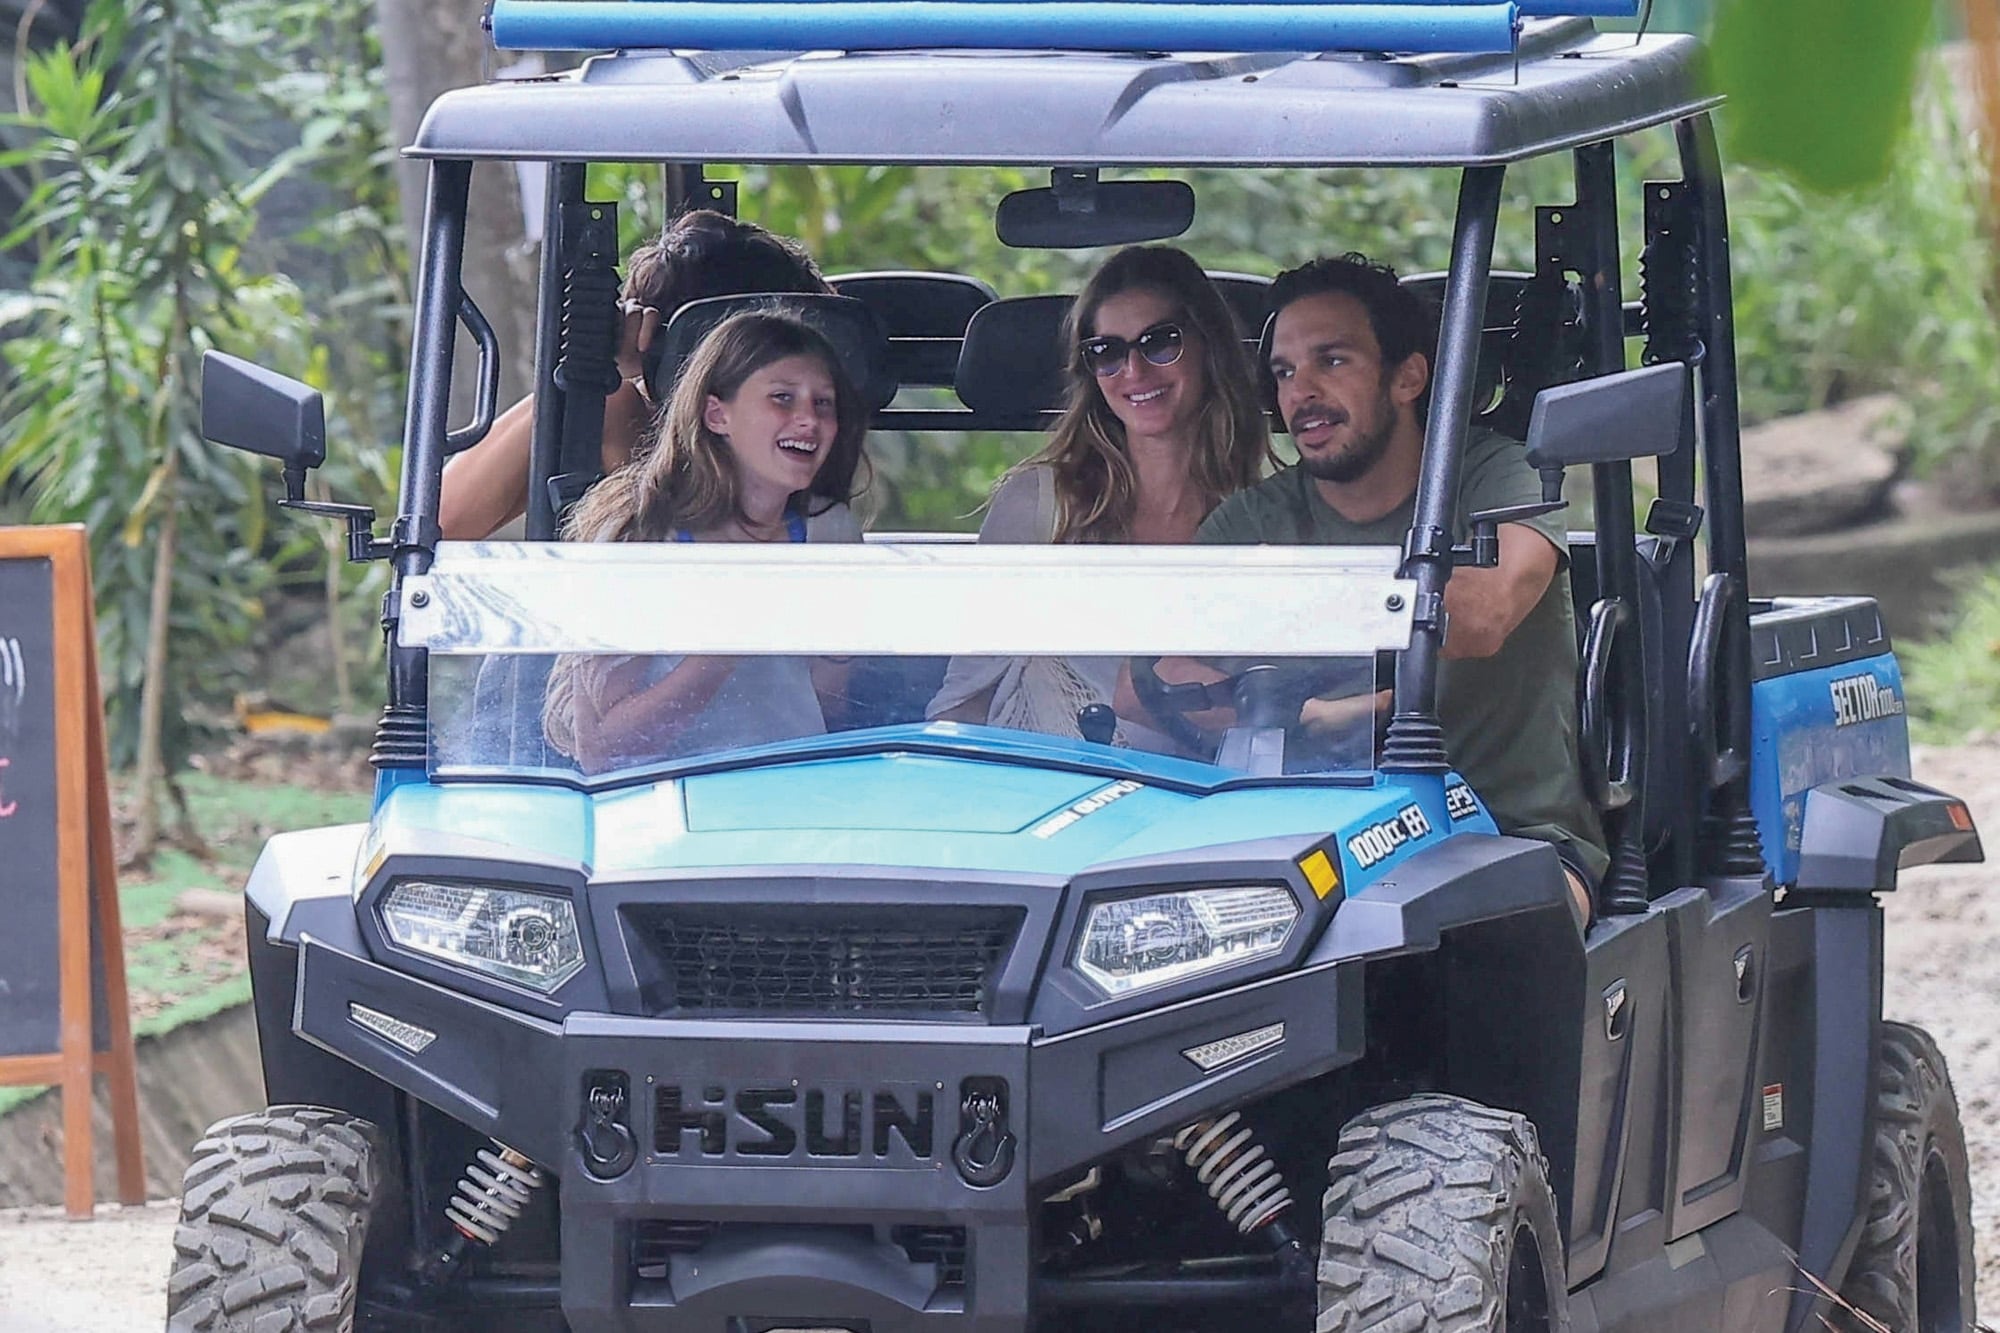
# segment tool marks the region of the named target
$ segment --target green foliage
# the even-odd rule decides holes
[[[1994,248],[1980,215],[1978,165],[1954,112],[1950,83],[1935,65],[1923,84],[1915,124],[1884,183],[1836,197],[1812,195],[1776,176],[1732,169],[1732,237],[1743,408],[1748,421],[1813,409],[1862,393],[1891,388],[1909,400],[1914,418],[1911,437],[1920,468],[1950,463],[1962,479],[1989,493],[2000,483],[2000,404],[1993,392],[2000,345],[1993,286]]]
[[[1713,81],[1731,98],[1732,153],[1740,163],[1775,167],[1815,190],[1837,192],[1877,185],[1888,179],[1906,127],[1922,49],[1932,27],[1931,0],[1722,0],[1716,11],[1710,50]]]
[[[181,728],[187,701],[226,693],[247,675],[273,573],[319,581],[339,556],[318,527],[271,524],[267,479],[253,461],[200,440],[198,366],[203,349],[220,346],[350,393],[334,394],[335,420],[357,444],[341,450],[323,481],[358,499],[387,494],[389,446],[398,433],[400,336],[393,316],[401,301],[401,255],[378,238],[391,233],[384,104],[371,48],[341,34],[366,30],[364,0],[155,0],[139,5],[100,3],[90,12],[83,44],[38,55],[26,71],[30,109],[15,119],[32,137],[8,162],[32,167],[38,180],[14,234],[43,242],[34,286],[9,301],[7,432],[0,440],[0,489],[26,490],[35,521],[83,521],[92,533],[106,689],[115,754],[143,753],[139,704],[152,644],[155,569],[171,560],[161,714],[169,760],[192,742]],[[302,240],[334,250],[329,295],[307,319],[298,291],[257,243],[259,208],[274,187],[310,164],[340,203]],[[272,153],[250,134],[303,112],[302,142]]]
[[[2000,569],[1987,569],[1962,580],[1954,617],[1945,632],[1936,638],[1899,646],[1898,653],[1906,672],[1906,692],[1913,738],[1929,743],[1946,744],[1962,741],[1972,732],[1991,729],[2000,718]]]
[[[169,647],[163,715],[172,719],[196,663],[210,668],[247,643],[255,618],[255,571],[235,535],[262,527],[262,505],[247,465],[199,443],[197,369],[200,348],[223,330],[250,328],[284,338],[300,325],[297,296],[283,280],[246,273],[239,264],[255,201],[282,168],[251,176],[234,157],[242,107],[196,90],[228,83],[216,12],[201,0],[167,0],[129,12],[107,6],[93,12],[85,47],[47,52],[30,66],[27,82],[35,108],[20,119],[40,135],[16,156],[40,169],[18,229],[45,237],[41,267],[23,308],[25,332],[6,347],[15,375],[6,404],[10,429],[0,456],[0,476],[26,478],[36,520],[88,523],[105,621],[102,651],[114,746],[127,756],[140,746],[135,703],[147,677],[156,562],[172,559]],[[180,525],[178,517],[193,501],[217,521]],[[170,751],[187,738],[169,735]]]

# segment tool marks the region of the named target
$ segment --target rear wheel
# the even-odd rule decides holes
[[[1969,1176],[1964,1135],[1943,1056],[1928,1033],[1908,1024],[1884,1023],[1880,1036],[1870,1197],[1866,1224],[1840,1295],[1850,1310],[1839,1311],[1840,1327],[1857,1333],[1885,1329],[1900,1333],[1967,1333],[1976,1326]]]
[[[372,1125],[343,1113],[307,1107],[279,1107],[217,1123],[199,1143],[184,1177],[180,1221],[174,1237],[175,1259],[169,1284],[167,1333],[350,1333],[369,1217],[380,1185]]]
[[[1555,1204],[1534,1127],[1525,1117],[1448,1096],[1425,1096],[1376,1108],[1347,1123],[1329,1167],[1318,1278],[1318,1333],[1351,1333],[1378,1328],[1424,1330],[1428,1333],[1560,1333],[1568,1328],[1562,1246]]]

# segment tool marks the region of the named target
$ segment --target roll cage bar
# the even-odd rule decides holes
[[[1572,147],[1576,199],[1536,209],[1537,269],[1512,316],[1514,344],[1529,350],[1546,384],[1622,370],[1625,338],[1636,318],[1648,363],[1681,361],[1697,375],[1695,415],[1705,489],[1698,495],[1694,449],[1660,460],[1659,499],[1646,525],[1665,644],[1690,648],[1671,664],[1645,728],[1658,740],[1648,776],[1658,797],[1651,808],[1609,810],[1615,864],[1605,892],[1610,910],[1644,904],[1648,887],[1688,883],[1692,874],[1761,874],[1762,855],[1748,800],[1751,659],[1735,360],[1723,181],[1711,115],[1703,108],[1673,120],[1682,177],[1645,186],[1645,293],[1634,310],[1622,300],[1611,143],[1623,127]],[[1466,434],[1475,416],[1479,353],[1487,337],[1493,251],[1505,164],[1463,166],[1449,273],[1445,279],[1437,363],[1414,521],[1404,547],[1404,574],[1416,582],[1414,635],[1397,660],[1393,711],[1381,766],[1385,771],[1437,774],[1450,765],[1435,701],[1444,628],[1443,595],[1454,561],[1452,534]],[[471,157],[436,157],[431,163],[418,285],[400,508],[389,541],[397,587],[388,598],[389,700],[374,758],[385,767],[424,762],[426,670],[423,650],[397,642],[395,620],[402,578],[427,571],[437,546],[440,481],[450,435],[447,418]],[[534,541],[553,538],[555,514],[545,483],[558,469],[562,445],[565,264],[586,205],[582,161],[564,161],[550,173],[536,355],[538,400],[528,530]],[[1597,521],[1594,577],[1606,595],[1633,591],[1641,577],[1628,462],[1593,465]],[[1708,581],[1696,596],[1694,543],[1705,518]],[[683,164],[669,174],[684,195],[704,188],[698,165]],[[1531,328],[1531,312],[1558,310],[1568,291],[1571,311]],[[1627,680],[1642,679],[1639,662],[1621,661]]]

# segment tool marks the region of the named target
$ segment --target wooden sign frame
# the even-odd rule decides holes
[[[136,1068],[130,1021],[111,824],[106,745],[86,532],[81,525],[0,528],[0,562],[45,559],[50,565],[56,772],[57,936],[59,943],[59,1050],[0,1057],[0,1085],[47,1084],[60,1087],[63,1113],[66,1211],[74,1219],[93,1215],[93,1077],[103,1073],[108,1081],[119,1201],[129,1205],[145,1202],[145,1180],[138,1118]],[[93,1003],[93,971],[101,974],[108,1048],[98,1051]]]

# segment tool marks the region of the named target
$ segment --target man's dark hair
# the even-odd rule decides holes
[[[709,297],[758,292],[828,293],[832,291],[803,247],[760,226],[709,210],[694,210],[678,216],[657,236],[634,251],[627,263],[625,297],[659,309],[664,323],[684,304]]]
[[[1382,354],[1382,372],[1386,375],[1413,353],[1422,353],[1428,363],[1434,363],[1436,342],[1434,313],[1426,301],[1401,283],[1394,269],[1352,251],[1338,257],[1322,257],[1283,272],[1275,278],[1270,293],[1270,308],[1274,313],[1301,299],[1326,293],[1345,293],[1357,299],[1366,311]]]

